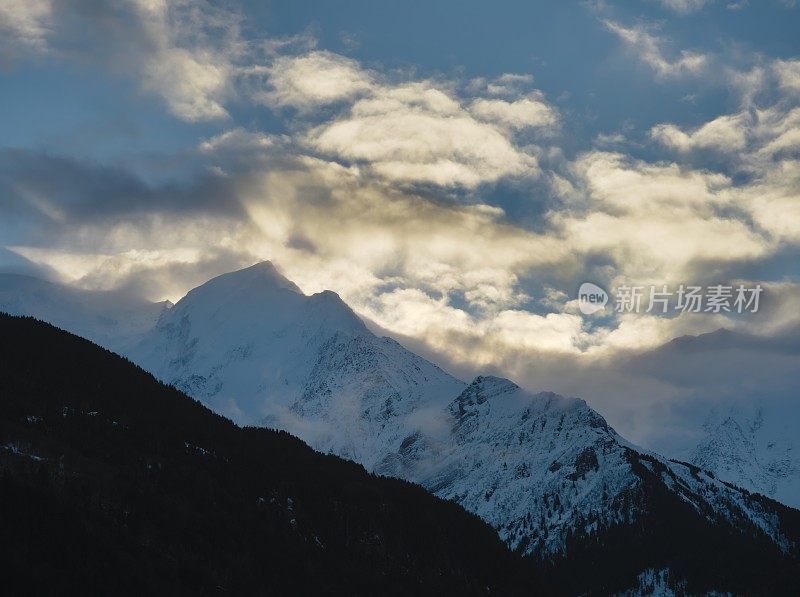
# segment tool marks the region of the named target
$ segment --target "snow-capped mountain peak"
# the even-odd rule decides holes
[[[174,306],[159,325],[166,325],[188,314],[192,315],[197,326],[202,322],[224,323],[226,327],[236,329],[240,326],[250,325],[262,331],[272,330],[305,322],[311,322],[337,331],[366,332],[364,324],[337,294],[331,291],[325,291],[309,296],[304,295],[298,286],[283,276],[271,262],[264,261],[244,269],[218,276],[191,291]]]
[[[193,289],[177,303],[176,307],[191,305],[195,308],[201,308],[205,305],[217,309],[223,309],[228,306],[246,314],[249,309],[257,309],[260,303],[279,300],[282,295],[302,295],[301,290],[292,282],[280,274],[271,262],[265,261],[241,270],[220,275]],[[285,297],[284,301],[291,300]]]
[[[570,411],[580,412],[583,422],[590,427],[609,428],[605,420],[582,400],[577,398],[567,398],[547,391],[534,394],[524,390],[508,379],[492,376],[477,376],[461,394],[450,403],[449,408],[452,415],[460,422],[479,415],[486,419],[495,417],[518,416],[522,413],[528,418],[533,413],[547,413],[554,416],[561,416]]]
[[[261,290],[280,289],[289,290],[298,294],[303,294],[299,287],[287,278],[269,261],[263,261],[243,269],[226,273],[212,279],[194,290],[202,289],[206,292],[213,288],[222,288],[228,293],[233,292],[237,288],[244,290]]]
[[[422,404],[445,402],[460,392],[464,384],[388,338],[377,338],[335,292],[325,291],[307,297],[267,262],[243,270],[220,276],[191,291],[162,317],[155,329],[129,353],[134,361],[241,424],[277,426],[295,433],[319,448],[366,462],[379,456],[375,442],[386,442],[406,432],[404,418],[413,415]]]
[[[474,405],[478,405],[496,396],[507,395],[515,392],[520,389],[518,385],[508,379],[492,376],[477,376],[454,402],[461,408]]]

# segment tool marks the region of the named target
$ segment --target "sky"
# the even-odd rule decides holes
[[[373,326],[465,377],[484,370],[504,374],[533,389],[551,389],[584,397],[633,439],[660,448],[684,428],[685,415],[725,400],[768,399],[796,414],[800,280],[800,8],[788,0],[468,1],[404,1],[4,0],[0,13],[0,271],[26,271],[90,289],[113,289],[173,301],[212,276],[269,258],[307,293],[333,289]],[[619,287],[660,288],[762,287],[758,312],[715,311],[619,312],[613,308]],[[676,337],[714,332],[722,328],[741,334],[741,346],[704,347],[706,368],[659,348]],[[589,281],[610,293],[608,308],[588,315],[579,308],[578,288]],[[718,367],[721,351],[736,350],[738,367]],[[660,370],[632,365],[659,354]]]

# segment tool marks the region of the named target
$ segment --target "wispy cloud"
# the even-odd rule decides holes
[[[668,58],[663,48],[667,43],[665,39],[656,35],[642,25],[626,27],[614,21],[604,20],[604,25],[612,32],[617,35],[634,54],[654,71],[657,76],[665,79],[688,75],[697,75],[705,69],[709,61],[709,56],[703,53],[686,50],[681,50],[676,57]]]
[[[268,77],[268,89],[256,93],[256,98],[269,105],[280,107],[290,106],[301,109],[307,109],[351,99],[370,90],[374,83],[371,74],[359,66],[355,61],[333,53],[321,51],[316,51],[296,56],[279,56],[265,71]]]
[[[779,79],[780,86],[785,89],[796,92],[800,90],[800,60],[776,60],[773,67]]]
[[[556,110],[544,100],[543,95],[534,93],[529,97],[525,97],[511,101],[480,98],[473,101],[469,108],[471,113],[480,119],[499,124],[517,130],[528,128],[542,128],[547,129],[556,127],[558,123],[558,116]]]
[[[0,43],[0,51],[7,53],[28,49],[42,52],[47,49],[47,36],[52,24],[53,7],[50,0],[6,0],[0,6],[0,32],[2,36]]]
[[[672,124],[659,124],[652,128],[650,132],[651,137],[667,146],[685,153],[697,149],[713,149],[723,152],[737,152],[744,148],[746,141],[746,130],[745,125],[749,114],[742,114],[721,116],[691,131],[687,132]]]
[[[147,90],[162,97],[172,112],[180,118],[189,121],[211,120],[226,117],[228,113],[224,105],[233,92],[234,61],[241,52],[239,32],[239,18],[235,13],[213,8],[202,0],[186,0],[176,3],[146,0],[133,0],[135,14],[140,20],[149,43],[142,53],[140,66],[143,87]]]
[[[707,5],[713,2],[715,0],[659,0],[660,4],[666,8],[676,13],[686,15],[700,10]]]
[[[247,52],[247,45],[240,37],[240,16],[236,12],[213,6],[205,0],[124,0],[119,2],[103,0],[84,7],[82,0],[69,0],[54,3],[49,0],[10,0],[0,5],[0,30],[8,33],[7,53],[47,54],[56,59],[102,65],[112,71],[135,75],[144,90],[161,98],[176,117],[192,122],[220,119],[228,115],[224,103],[235,94],[234,83],[238,62]]]

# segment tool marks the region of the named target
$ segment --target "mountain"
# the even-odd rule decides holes
[[[792,592],[797,586],[798,512],[724,482],[690,464],[672,461],[632,446],[583,401],[549,393],[531,394],[505,379],[481,376],[466,385],[387,338],[376,338],[337,295],[329,292],[306,296],[267,263],[219,277],[195,289],[160,317],[158,324],[128,354],[134,361],[218,411],[247,424],[264,424],[289,430],[317,449],[357,461],[373,472],[413,481],[483,517],[512,548],[549,569],[548,575],[573,592],[624,590],[657,573],[692,591]],[[753,571],[770,570],[769,582]]]
[[[316,452],[284,432],[238,427],[123,359],[87,341],[32,319],[0,315],[0,570],[5,594],[192,594],[537,594],[536,570],[508,552],[492,530],[478,518],[404,481],[375,477],[356,464]]]
[[[398,444],[419,421],[427,422],[426,410],[438,412],[466,385],[388,338],[377,338],[336,294],[328,291],[306,296],[269,263],[265,262],[237,272],[222,275],[191,291],[172,308],[164,312],[153,330],[127,354],[138,364],[222,414],[242,424],[278,427],[302,437],[317,449],[352,459],[371,469],[387,445]]]
[[[702,427],[704,434],[701,441],[690,451],[689,460],[698,466],[715,472],[720,478],[794,506],[800,505],[800,446],[797,442],[797,427],[785,421],[767,420],[769,410],[757,402],[748,408],[738,407],[711,410]]]
[[[546,392],[533,395],[505,379],[479,376],[448,406],[451,428],[449,440],[434,446],[420,434],[408,437],[400,451],[388,458],[397,468],[393,473],[420,483],[437,495],[450,499],[489,522],[512,548],[545,565],[546,575],[576,594],[624,590],[652,569],[670,575],[674,587],[696,592],[722,591],[762,593],[768,585],[752,571],[773,569],[772,593],[789,592],[797,588],[800,513],[763,497],[739,489],[690,464],[673,461],[642,450],[626,441],[583,401]]]
[[[527,554],[550,555],[563,551],[571,534],[581,534],[627,520],[631,513],[625,510],[626,504],[609,505],[642,482],[632,469],[629,456],[635,450],[582,400],[565,398],[552,393],[531,394],[506,379],[480,376],[448,405],[451,434],[421,471],[415,471],[413,464],[393,472],[398,476],[414,479],[438,495],[455,501],[490,522],[509,545]],[[413,451],[418,435],[405,442],[401,452]]]
[[[162,311],[170,306],[168,302],[154,303],[124,293],[112,291],[88,291],[22,274],[0,273],[0,311],[14,315],[33,316],[117,351],[124,350],[130,341],[152,328]]]
[[[204,285],[199,298],[190,293],[173,314],[168,302],[154,303],[117,291],[88,291],[22,274],[0,273],[0,312],[34,316],[121,353],[132,354],[147,368],[237,422],[283,428],[303,437],[322,450],[340,454],[375,469],[384,446],[404,439],[416,424],[398,426],[397,408],[407,408],[403,417],[444,427],[440,414],[465,385],[387,338],[376,338],[334,293],[324,292],[307,298],[267,262],[216,279],[217,295],[210,295],[211,283]],[[800,508],[800,450],[794,433],[800,422],[793,404],[799,387],[792,383],[798,359],[797,333],[767,339],[722,329],[713,333],[677,338],[659,348],[634,358],[628,367],[686,387],[700,379],[725,381],[697,389],[699,406],[713,396],[719,404],[693,413],[684,426],[694,444],[658,447],[665,453],[713,472],[718,478]],[[346,409],[347,396],[371,394],[370,418]],[[170,345],[154,346],[152,329],[163,314],[159,325],[170,334]],[[188,321],[195,326],[197,346],[180,345]],[[220,359],[217,340],[227,345],[228,354]],[[307,344],[286,345],[300,337],[310,338]],[[326,359],[318,358],[321,345],[326,342]],[[152,345],[138,344],[146,334]],[[321,396],[338,406],[321,404]],[[779,395],[783,404],[769,399]]]
[[[800,359],[796,330],[773,337],[759,337],[722,329],[712,333],[679,337],[664,345],[634,358],[629,367],[679,387],[693,407],[682,409],[686,441],[662,448],[670,454],[712,472],[719,478],[795,507],[800,507],[800,446],[797,439],[797,430],[800,425],[800,412],[797,408],[797,398],[800,386],[796,372]]]

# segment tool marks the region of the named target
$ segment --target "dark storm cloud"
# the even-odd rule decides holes
[[[189,217],[199,214],[231,218],[244,217],[232,179],[207,172],[187,182],[169,182],[161,184],[149,184],[133,173],[119,167],[78,160],[67,156],[56,156],[15,149],[0,150],[0,210],[4,215],[0,228],[6,245],[48,242],[55,236],[67,236],[76,226],[95,225],[143,216],[161,215],[173,217]]]

